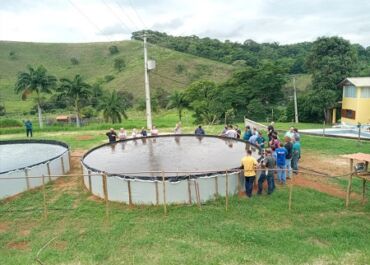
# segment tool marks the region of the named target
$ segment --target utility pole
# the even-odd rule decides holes
[[[293,80],[294,96],[294,102],[295,118],[295,123],[298,123],[299,122],[298,118],[298,114],[297,99],[297,94],[295,82],[295,76],[293,76]]]
[[[145,32],[143,36],[144,48],[144,67],[145,87],[145,91],[146,109],[147,127],[150,131],[152,128],[152,122],[151,107],[150,90],[149,83],[148,68],[147,49],[147,36]]]

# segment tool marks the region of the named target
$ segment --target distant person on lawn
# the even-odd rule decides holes
[[[107,138],[108,136],[109,142],[110,143],[115,143],[117,138],[117,134],[112,127],[111,129],[110,127],[110,131],[106,133]]]
[[[26,128],[26,134],[27,138],[30,137],[31,137],[34,135],[32,134],[33,130],[33,126],[31,121],[29,120],[28,120],[24,122],[24,124]]]
[[[246,156],[242,158],[241,163],[243,165],[239,168],[244,169],[245,185],[246,196],[250,198],[251,197],[252,197],[253,184],[256,177],[257,160],[252,156],[252,151],[248,149],[247,152]]]
[[[174,129],[174,134],[176,134],[177,135],[182,133],[181,127],[181,123],[176,123],[176,125]]]
[[[196,135],[205,135],[205,132],[201,125],[199,125],[197,129],[196,127],[195,134]]]
[[[262,171],[260,176],[258,180],[258,194],[262,194],[263,184],[263,183],[267,178],[268,188],[267,193],[270,194],[272,193],[275,187],[274,180],[274,173],[273,169],[275,168],[276,162],[276,161],[272,155],[272,151],[268,148],[265,152],[266,156],[261,163],[262,166],[265,170]]]

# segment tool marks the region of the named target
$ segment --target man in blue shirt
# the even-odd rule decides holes
[[[275,149],[276,155],[277,172],[278,180],[280,184],[285,184],[286,182],[286,157],[288,152],[287,151],[284,147],[283,148],[281,142],[276,150]]]
[[[205,132],[201,125],[199,125],[197,129],[195,131],[195,135],[205,135]]]
[[[29,136],[32,137],[32,133],[33,129],[32,122],[30,120],[26,120],[28,121],[24,122],[26,129],[26,133],[28,139]]]
[[[264,144],[265,142],[265,138],[263,137],[261,131],[260,133],[259,131],[258,136],[256,140],[256,145],[260,147],[261,149],[261,150],[265,148]]]
[[[245,131],[243,135],[243,140],[245,141],[249,141],[249,139],[252,135],[251,131],[250,126],[246,126]]]

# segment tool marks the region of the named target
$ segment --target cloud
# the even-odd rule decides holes
[[[131,32],[147,28],[175,35],[193,35],[242,42],[247,39],[252,39],[259,42],[271,42],[275,41],[283,44],[314,40],[318,37],[324,35],[328,36],[337,35],[348,39],[353,43],[359,43],[364,46],[370,46],[370,1],[366,0],[260,0],[256,1],[234,0],[190,0],[186,1],[166,0],[151,1],[143,0],[75,0],[62,1],[44,0],[34,0],[0,1],[0,39],[6,40],[64,42],[80,42],[105,41],[129,39]]]

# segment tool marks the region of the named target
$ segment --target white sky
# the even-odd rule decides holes
[[[197,35],[201,37],[208,37],[241,42],[248,39],[252,39],[258,42],[278,42],[282,44],[306,41],[313,41],[320,36],[330,36],[337,35],[366,47],[370,45],[370,0],[194,0],[65,0],[0,0],[0,40],[44,42],[84,42],[107,41],[130,39],[131,32],[146,28],[174,35]]]

